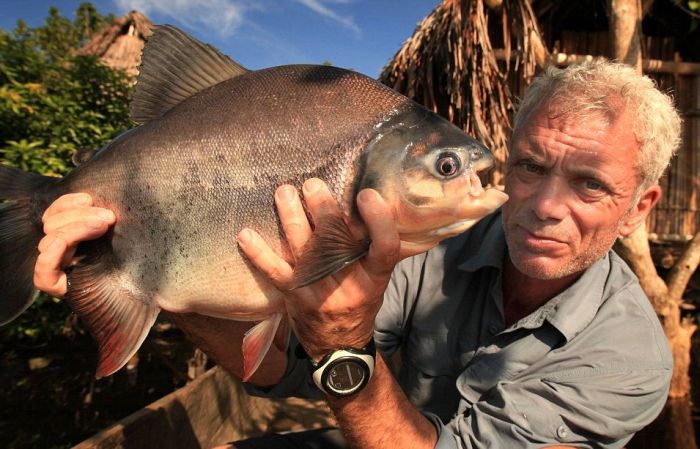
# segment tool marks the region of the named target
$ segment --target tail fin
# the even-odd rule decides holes
[[[36,295],[36,291],[33,286],[34,267],[38,253],[37,246],[44,234],[41,221],[41,217],[46,206],[46,202],[37,200],[38,196],[45,197],[44,193],[49,185],[56,183],[58,179],[28,173],[12,168],[0,166],[0,325],[6,324],[18,316],[31,305]]]

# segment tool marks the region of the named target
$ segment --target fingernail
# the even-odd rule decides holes
[[[112,211],[108,210],[102,210],[98,211],[98,216],[103,219],[107,221],[112,221],[114,218],[114,214]]]
[[[60,244],[60,242],[58,238],[54,238],[52,242],[48,245],[47,250],[49,251],[57,249]]]
[[[305,194],[313,194],[319,191],[322,185],[322,181],[318,179],[313,178],[305,181],[303,186],[303,190]]]
[[[365,189],[361,191],[360,191],[358,195],[358,201],[365,203],[372,203],[377,201],[378,199],[378,193],[375,191],[371,189]]]
[[[290,201],[294,198],[296,190],[291,186],[287,185],[284,185],[277,189],[277,191],[278,199],[284,201]]]
[[[89,218],[87,222],[88,226],[91,228],[97,229],[102,228],[105,224],[104,220],[97,218]]]
[[[252,239],[252,233],[249,229],[244,229],[238,234],[237,239],[238,243],[242,245],[246,245],[249,244]]]
[[[90,203],[90,197],[87,195],[78,195],[74,200],[74,204],[78,206],[82,206],[89,205]]]

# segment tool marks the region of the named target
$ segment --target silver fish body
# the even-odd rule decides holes
[[[271,342],[284,311],[282,294],[253,269],[236,245],[236,234],[244,227],[256,228],[277,251],[289,255],[273,203],[273,192],[281,183],[299,186],[306,178],[321,177],[350,217],[354,215],[354,197],[361,188],[374,187],[397,208],[402,236],[417,244],[440,240],[462,231],[505,201],[504,194],[482,190],[475,171],[492,165],[489,150],[441,118],[376,81],[355,72],[327,66],[295,65],[252,71],[230,66],[234,76],[214,81],[196,72],[197,60],[205,67],[220,56],[172,27],[161,27],[145,48],[143,69],[134,99],[146,122],[118,137],[59,182],[17,174],[4,167],[0,173],[0,221],[15,223],[16,209],[24,206],[21,188],[5,188],[13,179],[31,189],[32,208],[29,219],[36,220],[43,205],[68,192],[90,192],[96,205],[114,210],[118,220],[108,235],[79,247],[80,262],[69,272],[70,286],[66,301],[79,314],[100,344],[99,378],[118,370],[137,350],[161,309],[184,318],[192,314],[231,320],[264,320],[244,344],[246,378],[253,373]],[[367,242],[339,241],[320,238],[315,253],[299,267],[300,286],[338,269],[365,253]],[[13,318],[31,303],[25,288],[0,305],[0,323]],[[187,79],[165,79],[189,50],[194,65],[185,77],[204,81],[187,92]],[[346,245],[349,249],[330,261],[324,248]],[[0,248],[9,238],[0,224]],[[0,259],[0,271],[12,268]],[[26,273],[13,278],[18,283],[26,279]],[[154,65],[166,59],[165,68]]]

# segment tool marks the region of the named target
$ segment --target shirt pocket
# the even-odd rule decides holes
[[[561,338],[560,334],[547,326],[543,326],[532,331],[523,330],[520,333],[503,337],[515,339],[501,346],[494,344],[482,349],[460,375],[457,381],[457,387],[464,397],[474,402],[500,382],[509,382],[516,379],[536,362],[540,360],[560,342]]]
[[[404,360],[398,379],[412,403],[421,410],[428,411],[437,415],[444,421],[448,421],[454,414],[458,406],[460,396],[456,386],[456,380],[462,367],[455,366],[454,362],[458,359],[448,346],[447,341],[447,332],[433,329],[429,331],[416,326],[411,331],[407,345],[403,354]]]
[[[432,377],[445,376],[457,377],[459,368],[458,363],[459,359],[458,355],[449,347],[447,330],[426,329],[419,326],[414,325],[409,337],[405,350],[403,354],[406,359],[414,368],[422,373]]]

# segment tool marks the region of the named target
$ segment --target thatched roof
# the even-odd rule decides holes
[[[507,140],[514,101],[508,83],[515,79],[528,82],[535,73],[537,56],[542,64],[546,50],[542,46],[536,18],[528,0],[489,0],[486,8],[482,0],[443,0],[417,27],[413,35],[407,40],[380,74],[381,81],[445,117],[492,148],[497,160],[497,169],[505,161]],[[505,49],[499,64],[494,47]]]
[[[154,25],[148,18],[138,11],[132,11],[116,20],[92,36],[88,42],[77,53],[96,55],[110,67],[121,69],[134,76],[138,73],[137,69],[140,63],[140,55],[146,39],[152,32]]]

